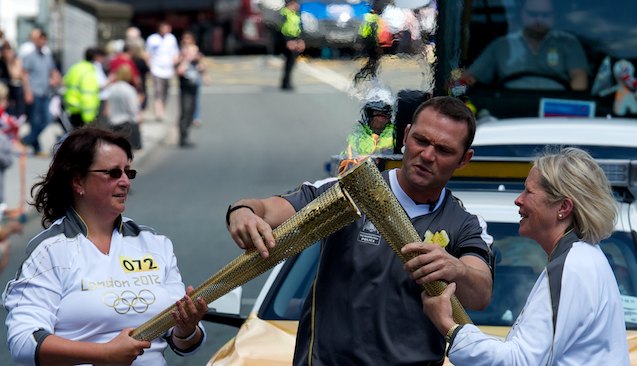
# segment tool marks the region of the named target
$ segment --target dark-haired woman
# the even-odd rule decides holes
[[[122,216],[131,184],[137,173],[131,166],[133,156],[130,144],[125,137],[102,129],[86,127],[73,132],[60,144],[46,175],[33,188],[36,209],[43,215],[42,222],[46,229],[30,241],[27,250],[28,255],[18,272],[17,277],[9,282],[3,296],[4,304],[9,313],[6,319],[8,344],[14,361],[32,365],[88,364],[167,365],[162,353],[168,345],[179,355],[192,354],[205,340],[205,333],[199,323],[208,308],[202,298],[192,299],[193,287],[184,288],[170,239],[150,229]],[[154,341],[138,341],[130,336],[133,329],[174,303],[178,309],[172,314],[176,325]]]

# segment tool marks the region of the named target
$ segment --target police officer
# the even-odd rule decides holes
[[[359,122],[359,128],[358,133],[353,133],[348,136],[348,145],[359,155],[384,154],[393,152],[395,141],[394,125],[391,120],[392,114],[392,106],[381,100],[367,102],[363,107],[361,119]]]
[[[64,77],[64,84],[66,89],[64,95],[64,106],[69,114],[69,118],[73,128],[79,128],[94,121],[99,111],[100,101],[100,88],[94,63],[96,57],[100,57],[104,53],[95,48],[88,48],[85,52],[85,59],[73,65],[68,71]]]
[[[354,79],[355,84],[364,79],[372,79],[376,77],[378,66],[380,59],[383,54],[381,38],[381,34],[383,30],[382,20],[379,15],[382,11],[382,3],[375,1],[369,13],[365,14],[359,30],[359,36],[363,43],[363,50],[367,58],[366,64],[355,74]]]
[[[357,165],[359,158],[363,156],[374,155],[393,154],[396,141],[395,125],[393,121],[393,110],[394,98],[388,90],[375,88],[369,91],[365,104],[361,107],[361,119],[355,124],[354,129],[347,137],[347,146],[345,151],[341,152],[341,162],[337,170],[339,174],[343,174],[351,167]]]
[[[280,13],[283,18],[283,22],[280,29],[281,34],[285,42],[285,46],[283,49],[283,53],[286,58],[281,86],[281,90],[292,90],[291,80],[291,73],[298,55],[303,52],[305,48],[305,44],[301,37],[301,28],[300,5],[298,0],[285,0],[285,6],[281,9]]]

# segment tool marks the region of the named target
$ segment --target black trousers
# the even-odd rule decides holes
[[[197,86],[182,86],[180,89],[180,107],[179,130],[180,137],[179,142],[181,146],[188,143],[189,130],[193,121],[196,104]]]
[[[284,72],[281,84],[281,88],[285,89],[289,89],[292,87],[291,82],[291,74],[299,54],[298,52],[292,51],[286,48],[285,47],[283,51],[283,55],[285,56]]]
[[[383,54],[383,50],[378,44],[377,40],[373,37],[368,37],[364,39],[364,53],[367,57],[367,61],[355,75],[354,78],[354,83],[357,84],[363,80],[370,80],[375,78],[377,73],[378,68],[380,59]]]

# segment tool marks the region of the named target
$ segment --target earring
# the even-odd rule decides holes
[[[405,146],[403,145],[400,150],[402,154],[403,153],[404,155],[405,151]]]
[[[560,212],[560,214],[558,214],[558,218],[561,219],[563,218],[563,216]]]
[[[80,191],[79,194],[81,196],[85,195],[84,194],[84,191]]]

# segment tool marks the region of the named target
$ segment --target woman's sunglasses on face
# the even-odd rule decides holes
[[[123,170],[119,168],[114,168],[112,169],[87,170],[89,171],[87,172],[94,172],[107,174],[110,178],[117,179],[119,179],[124,173],[129,179],[133,179],[137,176],[137,171],[133,169],[125,169]]]

